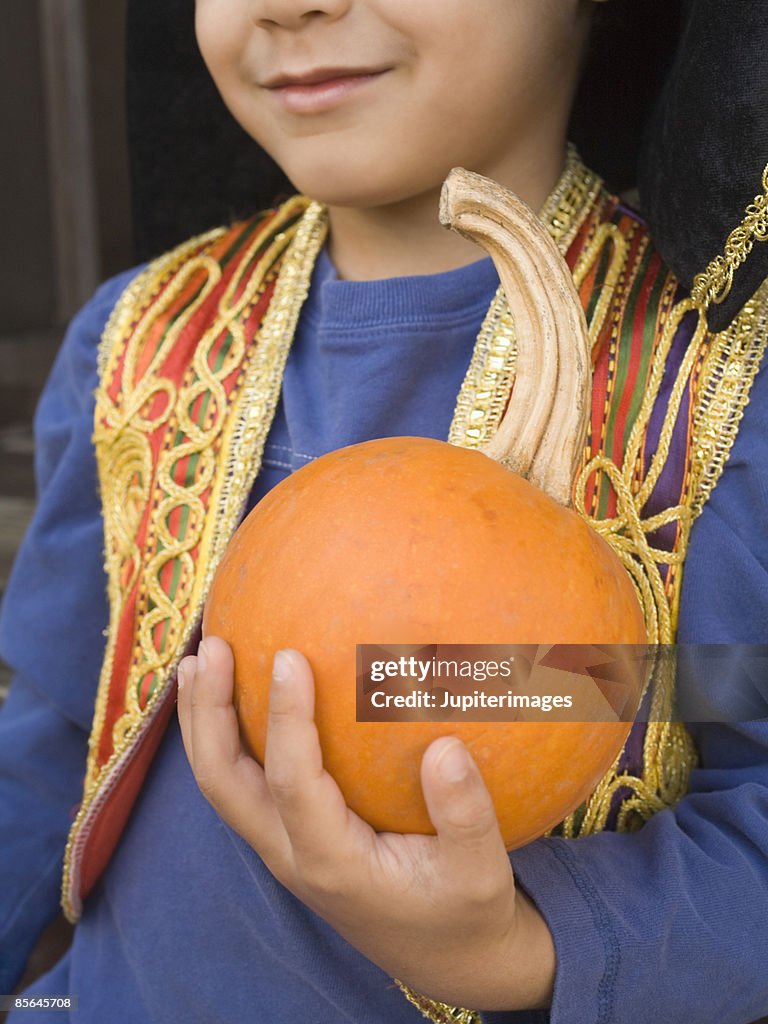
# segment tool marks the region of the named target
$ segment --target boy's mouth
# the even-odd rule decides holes
[[[385,74],[391,68],[345,68],[334,67],[314,69],[304,72],[278,74],[265,80],[261,86],[273,93],[279,100],[282,106],[291,113],[318,113],[332,108],[343,102],[349,95]]]

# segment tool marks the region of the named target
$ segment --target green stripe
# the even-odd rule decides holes
[[[181,572],[181,559],[178,557],[174,559],[172,575],[168,597],[173,601],[178,588]],[[164,651],[166,646],[170,622],[170,618],[166,618],[162,629],[159,648],[160,652]]]
[[[596,309],[600,299],[602,289],[606,281],[612,258],[613,243],[603,247],[597,271],[595,277],[595,281],[585,313],[588,324],[592,322]]]
[[[653,355],[656,321],[658,316],[645,317],[643,332],[643,351],[647,355],[641,362],[638,371],[638,384],[632,394],[628,414],[628,431],[635,422],[640,411],[645,391],[645,385]],[[646,309],[651,310],[656,314],[659,308],[666,278],[666,270],[660,266],[660,271],[653,286]],[[628,433],[625,437],[625,443],[628,438]]]
[[[252,221],[246,222],[242,231],[238,233],[230,246],[220,258],[219,261],[223,269],[238,252],[247,247],[253,237],[262,230],[264,223],[264,218],[258,217]],[[277,234],[288,230],[300,220],[303,215],[303,211],[299,211],[296,216],[275,225],[275,231],[268,234],[252,258],[257,262],[273,242]]]

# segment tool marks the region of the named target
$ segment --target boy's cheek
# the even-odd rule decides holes
[[[219,76],[226,78],[226,72],[238,67],[249,36],[249,30],[253,31],[253,23],[248,14],[248,3],[243,0],[195,0],[195,29],[198,45],[204,60],[214,78],[218,81]]]

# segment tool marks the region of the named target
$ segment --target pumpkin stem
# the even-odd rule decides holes
[[[453,169],[444,184],[440,204],[440,222],[484,248],[493,260],[516,325],[517,355],[515,383],[510,403],[494,437],[481,449],[527,479],[563,505],[570,505],[573,481],[583,455],[591,403],[590,341],[584,314],[569,269],[549,234],[530,208],[521,199],[492,180],[460,168]]]

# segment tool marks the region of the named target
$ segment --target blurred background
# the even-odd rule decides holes
[[[4,590],[13,555],[33,508],[33,477],[31,421],[36,402],[70,316],[88,299],[100,281],[133,263],[124,98],[125,0],[3,0],[3,30],[0,34],[0,222],[4,226],[0,253],[0,593]],[[0,692],[8,683],[7,669],[0,664]]]

